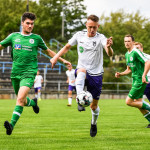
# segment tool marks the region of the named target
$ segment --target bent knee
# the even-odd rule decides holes
[[[81,68],[77,70],[77,73],[82,72],[86,73],[86,69],[82,68]]]
[[[126,101],[126,105],[131,106],[131,101],[127,99]]]
[[[98,105],[92,105],[91,103],[90,108],[94,111],[97,109]]]

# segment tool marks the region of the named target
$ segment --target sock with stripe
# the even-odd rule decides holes
[[[143,109],[150,111],[150,104],[143,100],[142,110]]]
[[[150,112],[149,112],[144,115],[144,116],[148,121],[150,124]]]
[[[10,124],[11,124],[13,128],[14,128],[14,127],[16,123],[20,117],[23,111],[23,107],[18,105],[16,105],[14,110],[13,113]]]
[[[28,97],[27,98],[27,104],[24,106],[30,107],[31,106],[35,106],[36,104],[33,100]]]

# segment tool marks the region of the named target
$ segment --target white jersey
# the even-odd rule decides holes
[[[35,79],[34,82],[35,80],[34,87],[34,88],[41,87],[42,87],[42,83],[43,77],[40,75],[36,75]]]
[[[90,75],[99,75],[103,74],[104,70],[103,69],[103,48],[105,47],[107,40],[107,39],[104,35],[97,32],[95,36],[93,37],[88,37],[87,35],[87,31],[80,31],[75,34],[74,35],[68,42],[71,46],[76,45],[77,45],[78,57],[78,62],[77,69],[80,68],[85,68]]]
[[[146,58],[148,58],[149,61],[150,59],[150,55],[149,55],[145,53],[143,53]],[[150,83],[150,70],[147,74],[148,80]]]
[[[75,86],[75,81],[74,83],[70,83],[75,80],[75,70],[73,68],[71,71],[67,70],[66,73],[67,76],[69,80],[69,85],[74,86]]]

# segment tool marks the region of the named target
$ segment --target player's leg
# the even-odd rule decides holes
[[[35,92],[35,98],[39,99],[38,98],[38,88],[34,88]]]
[[[10,124],[8,121],[5,121],[4,125],[6,129],[6,132],[9,136],[12,132],[12,129],[13,131],[15,125],[19,119],[23,111],[23,107],[25,103],[26,99],[26,97],[30,89],[31,88],[27,87],[23,86],[24,87],[20,87],[19,92],[18,90],[17,102],[14,110],[12,116]]]
[[[68,88],[68,102],[67,106],[71,106],[72,104],[72,91],[73,89],[71,85],[69,85]]]
[[[41,101],[41,87],[39,87],[38,90],[38,100]]]
[[[96,136],[97,132],[97,122],[100,110],[99,106],[98,105],[98,101],[100,97],[102,87],[102,83],[103,77],[102,75],[98,76],[90,76],[87,72],[87,90],[91,93],[93,97],[93,101],[90,106],[92,115],[91,126],[90,132],[90,136],[92,137]]]
[[[37,104],[37,98],[31,99],[29,97],[25,97],[25,101],[24,106],[30,107],[31,106],[32,106],[33,110],[35,113],[39,113],[39,106]],[[33,85],[34,81],[34,77],[30,77],[32,78],[26,78],[22,79],[20,83],[20,87],[25,86],[29,88],[30,90]]]
[[[144,93],[149,101],[150,101],[150,83],[148,83],[144,92]]]
[[[86,74],[86,70],[83,68],[81,68],[77,70],[76,75],[77,75],[75,85],[76,83],[76,89],[77,95],[81,92],[83,91],[85,82]]]
[[[76,83],[76,89],[77,95],[81,92],[83,91],[85,82],[86,74],[86,70],[83,68],[78,69],[75,73],[76,79],[75,85]],[[81,111],[79,112],[84,111],[85,111],[85,108],[78,104],[78,111]]]
[[[97,120],[99,115],[100,109],[98,105],[98,100],[93,99],[93,101],[90,106],[92,115],[91,126],[90,132],[90,136],[92,137],[96,136],[97,132]]]
[[[143,115],[148,121],[149,123],[147,127],[148,128],[150,128],[150,112],[147,110],[139,108],[140,111]],[[142,99],[138,99],[136,100],[134,101],[141,101],[142,103]]]

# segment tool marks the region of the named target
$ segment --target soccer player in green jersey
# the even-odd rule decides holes
[[[4,125],[6,129],[6,133],[10,136],[12,132],[14,128],[14,127],[20,116],[23,111],[23,107],[26,106],[32,106],[35,113],[39,114],[39,108],[37,104],[37,99],[30,99],[27,95],[31,87],[33,86],[35,77],[37,73],[38,68],[37,57],[38,52],[38,48],[41,48],[48,56],[52,57],[56,54],[55,53],[47,47],[43,40],[39,35],[31,33],[33,29],[34,25],[34,21],[36,18],[35,14],[28,12],[27,12],[23,14],[22,19],[22,33],[18,32],[10,34],[7,38],[0,42],[0,49],[1,51],[4,47],[11,46],[12,48],[12,58],[13,62],[11,74],[11,79],[14,90],[17,96],[17,101],[11,120],[11,122],[6,121],[5,120]],[[69,66],[70,64],[71,63],[61,58],[58,59]]]
[[[150,68],[150,61],[144,56],[142,52],[134,47],[134,37],[131,35],[126,35],[124,38],[124,44],[128,51],[126,52],[125,56],[127,68],[124,72],[118,73],[120,72],[116,72],[115,77],[120,78],[118,77],[126,75],[132,72],[132,79],[133,77],[132,87],[126,99],[126,104],[129,106],[138,108],[148,121],[150,121],[150,115],[145,116],[147,115],[145,114],[149,114],[150,109],[150,105],[144,101],[142,101],[142,96],[143,98],[144,91],[148,82],[147,81],[147,76],[146,76]]]

